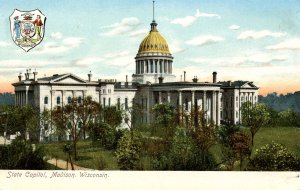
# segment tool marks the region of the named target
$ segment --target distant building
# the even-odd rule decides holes
[[[50,110],[57,106],[63,106],[69,103],[73,97],[77,97],[78,101],[88,96],[90,96],[104,107],[115,105],[126,110],[131,107],[133,102],[140,104],[143,110],[143,115],[140,119],[140,123],[148,124],[154,121],[154,117],[151,110],[155,104],[168,103],[184,112],[190,112],[193,108],[198,107],[206,112],[207,119],[212,121],[218,125],[223,121],[225,122],[238,123],[241,121],[241,113],[240,109],[243,102],[249,101],[255,104],[258,100],[258,88],[252,82],[244,81],[237,81],[217,82],[217,73],[213,71],[212,82],[199,82],[195,77],[192,82],[186,80],[185,72],[182,80],[176,80],[176,76],[172,74],[173,70],[173,57],[169,50],[169,47],[166,41],[160,34],[157,29],[157,24],[154,20],[151,24],[151,29],[149,33],[140,44],[138,52],[135,58],[136,71],[132,76],[132,82],[127,82],[127,75],[125,82],[118,82],[112,79],[108,80],[102,79],[96,80],[92,80],[92,73],[88,74],[87,80],[70,73],[64,74],[57,74],[49,77],[37,78],[37,72],[26,71],[24,80],[19,74],[19,81],[12,84],[15,88],[15,98],[16,105],[22,106],[28,104],[37,107],[41,113],[46,108]],[[46,127],[41,125],[41,140],[49,134]],[[126,127],[128,121],[123,121],[122,126]]]

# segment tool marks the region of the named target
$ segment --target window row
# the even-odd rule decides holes
[[[103,97],[102,102],[103,107],[110,106],[111,106],[111,98],[107,98]],[[125,110],[128,110],[129,109],[128,98],[125,98],[124,101]],[[121,107],[121,98],[117,98],[117,105],[116,103],[117,109],[119,109],[120,111]],[[131,100],[134,101],[134,100],[135,99]]]
[[[109,89],[107,90],[109,95],[110,94],[112,93],[112,89]],[[103,89],[102,92],[102,94],[106,94],[106,89]]]
[[[49,102],[49,99],[47,95],[45,98],[44,96],[44,103],[46,106]],[[61,104],[61,98],[59,95],[56,99],[56,103],[59,104]],[[80,96],[77,98],[77,101],[80,105],[82,102],[82,97]],[[67,99],[68,104],[71,103],[72,99],[72,98],[70,95]]]

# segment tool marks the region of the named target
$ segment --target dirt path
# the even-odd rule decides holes
[[[71,164],[69,162],[67,167],[67,162],[63,160],[57,159],[58,160],[54,159],[51,159],[47,161],[48,163],[58,167],[59,168],[66,170],[72,170]],[[93,170],[93,169],[81,167],[74,164],[73,163],[74,167],[74,170]]]

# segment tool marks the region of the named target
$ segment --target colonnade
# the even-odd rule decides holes
[[[163,59],[146,59],[144,60],[136,60],[136,74],[153,73],[161,73],[172,74],[172,62],[171,60]]]

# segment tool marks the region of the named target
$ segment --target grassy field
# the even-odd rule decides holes
[[[104,148],[92,146],[91,141],[81,141],[79,142],[78,143],[78,155],[79,160],[74,162],[76,163],[75,164],[83,167],[97,169],[102,169],[117,170],[118,168],[116,159],[113,151],[105,150]],[[67,160],[67,156],[63,151],[63,147],[66,142],[58,142],[54,143],[44,144],[47,150],[49,155],[53,158],[57,158],[65,160]]]
[[[298,157],[300,157],[300,128],[290,127],[278,127],[274,128],[261,128],[255,136],[254,143],[254,150],[259,148],[273,141],[284,145]],[[78,150],[79,160],[74,163],[83,167],[97,169],[116,170],[120,169],[118,167],[116,158],[113,151],[105,150],[104,148],[93,146],[90,141],[80,141],[78,144]],[[57,143],[53,143],[45,145],[50,155],[54,158],[56,157],[65,160],[67,159],[67,155],[63,151],[63,145],[67,142],[61,142]],[[216,159],[217,163],[221,161],[221,148],[219,144],[215,144],[210,150]],[[146,171],[150,169],[150,157],[142,157],[141,160],[142,160],[141,164]]]

